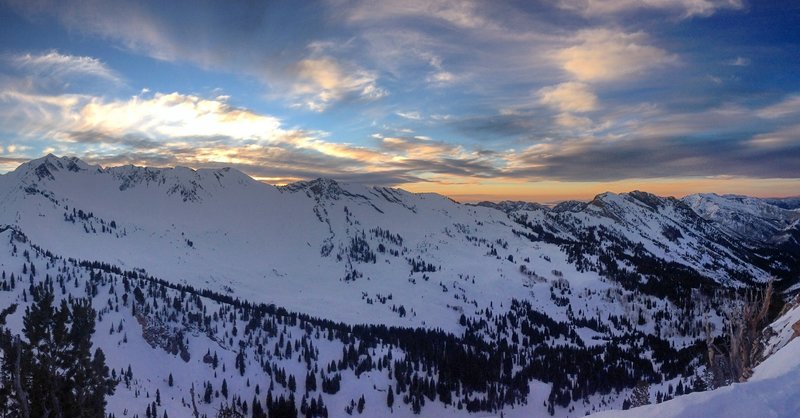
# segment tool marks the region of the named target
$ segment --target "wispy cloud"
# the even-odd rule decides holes
[[[791,116],[795,116],[800,114],[800,94],[792,95],[777,103],[760,109],[757,113],[758,117],[769,119],[776,119]]]
[[[646,9],[652,9],[678,13],[683,17],[704,16],[709,16],[722,9],[741,9],[745,6],[742,0],[558,0],[559,7],[579,13],[586,16],[598,16],[627,13],[631,13],[637,10]]]
[[[730,66],[745,67],[750,65],[752,61],[748,58],[743,57],[739,56],[734,59],[726,61],[725,64]]]
[[[122,76],[108,67],[101,61],[96,58],[85,56],[78,56],[63,54],[54,50],[41,54],[19,54],[6,57],[10,64],[32,76],[42,79],[54,80],[63,83],[67,83],[75,78],[86,77],[98,79],[118,84],[123,82]]]
[[[364,1],[357,1],[354,6],[350,8],[348,15],[349,20],[357,22],[407,18],[412,17],[425,16],[430,19],[436,20],[456,27],[472,29],[493,26],[492,22],[486,18],[480,9],[481,3],[470,0],[410,0],[401,2],[382,0],[377,1],[368,0]]]
[[[421,114],[417,111],[403,112],[398,112],[400,111],[394,113],[398,114],[397,115],[405,119],[414,120],[421,120],[422,118]]]
[[[318,111],[324,110],[335,102],[352,98],[375,99],[386,95],[387,91],[378,85],[376,74],[360,65],[346,60],[321,54],[315,47],[333,43],[320,42],[308,36],[287,36],[279,25],[264,25],[264,18],[291,21],[294,12],[291,8],[258,2],[206,3],[199,5],[192,1],[176,1],[172,6],[176,10],[183,10],[183,14],[167,13],[150,3],[115,0],[61,1],[45,0],[11,1],[19,11],[30,16],[48,15],[55,18],[68,29],[111,40],[129,51],[146,55],[159,60],[182,63],[187,62],[205,69],[244,74],[262,82],[267,93],[275,97],[284,97],[287,103]],[[304,22],[303,27],[322,27],[322,16],[311,16]],[[319,20],[319,24],[315,24],[312,18]],[[93,63],[84,63],[85,68]]]
[[[388,92],[377,85],[375,74],[357,67],[346,69],[333,59],[328,57],[301,60],[296,64],[297,80],[292,89],[292,93],[301,100],[301,104],[315,111],[322,111],[333,102],[337,102],[349,97],[367,100],[374,100],[386,96]]]

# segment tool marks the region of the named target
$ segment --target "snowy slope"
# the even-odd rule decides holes
[[[746,383],[737,383],[711,391],[687,394],[659,404],[645,406],[625,411],[607,411],[592,415],[599,418],[656,417],[704,418],[713,416],[726,417],[767,417],[786,418],[800,416],[800,400],[797,390],[800,385],[800,339],[794,338],[787,342],[787,331],[791,332],[791,324],[796,324],[800,317],[800,308],[795,307],[770,326],[779,332],[771,344],[778,344],[779,349],[754,369],[754,374]]]
[[[516,221],[521,212],[566,240],[576,240],[588,228],[604,228],[622,239],[620,245],[641,245],[650,256],[688,266],[716,282],[729,283],[742,276],[763,281],[767,273],[746,264],[732,248],[715,242],[718,230],[688,218],[685,208],[670,201],[663,205],[624,195],[602,194],[580,212],[553,212],[519,205],[509,215],[493,208],[459,204],[436,194],[412,194],[401,190],[340,184],[324,179],[276,187],[257,182],[235,170],[154,169],[128,166],[102,169],[74,159],[49,156],[30,162],[0,178],[0,224],[15,225],[42,246],[68,257],[104,261],[130,269],[140,268],[168,280],[241,295],[259,302],[278,303],[291,309],[343,321],[435,326],[450,329],[462,311],[473,312],[491,304],[509,304],[511,296],[526,292],[526,280],[518,272],[523,259],[529,271],[550,272],[554,270],[595,282],[599,277],[594,268],[577,268],[559,242],[533,242],[517,233],[526,229]],[[364,303],[378,294],[392,296],[421,314],[400,318],[386,306]],[[460,286],[458,298],[442,291],[469,276],[478,279]],[[413,262],[431,266],[436,271],[412,272]]]
[[[349,332],[366,342],[373,359],[392,353],[416,358],[417,343],[403,343],[403,338],[420,338],[451,347],[467,347],[474,364],[486,361],[505,372],[497,377],[485,372],[477,383],[461,375],[453,385],[477,384],[473,391],[452,390],[474,409],[511,416],[536,416],[549,412],[561,417],[619,407],[637,381],[648,378],[655,389],[692,381],[700,370],[703,322],[708,319],[719,333],[725,296],[714,289],[747,286],[767,280],[771,274],[719,224],[702,218],[682,201],[641,192],[599,195],[590,203],[568,202],[551,208],[522,202],[463,205],[437,194],[415,194],[396,189],[347,185],[325,178],[278,187],[263,184],[233,169],[148,168],[131,166],[101,168],[73,158],[49,156],[25,164],[0,178],[0,242],[13,242],[13,232],[25,236],[31,252],[48,251],[60,260],[37,265],[41,275],[59,276],[53,264],[70,259],[102,262],[120,271],[133,271],[163,280],[159,286],[138,282],[154,295],[155,318],[137,318],[114,296],[108,279],[103,280],[93,302],[98,310],[108,305],[95,343],[116,352],[108,357],[116,370],[134,364],[138,382],[116,394],[109,404],[119,417],[128,404],[140,405],[154,386],[172,397],[178,416],[185,416],[190,381],[200,391],[206,381],[218,388],[223,377],[245,400],[253,398],[255,382],[275,382],[272,374],[266,378],[263,363],[274,362],[298,377],[300,386],[309,364],[326,368],[352,340],[337,330],[356,324],[371,324]],[[318,348],[319,358],[308,364],[277,355],[270,325],[249,327],[244,301],[311,318],[316,328],[306,340]],[[385,385],[398,383],[397,377],[377,372],[358,373],[356,363],[342,369],[342,392],[323,398],[340,415],[347,403],[363,394],[369,405],[385,404]],[[163,325],[186,338],[191,368],[178,355],[150,345],[142,336]],[[176,297],[200,300],[208,312],[220,312],[209,326],[165,309]],[[0,267],[20,277],[25,259],[15,248],[0,248]],[[432,416],[462,415],[464,411],[434,397],[428,400],[422,414]],[[93,273],[87,266],[71,265],[78,286],[62,288],[61,295],[82,292]],[[228,366],[226,373],[197,363],[207,350],[218,351]],[[451,358],[428,358],[434,371],[416,370],[413,374],[438,379],[436,370],[446,369]],[[154,355],[179,378],[178,389],[163,385],[166,369],[150,365]],[[0,294],[0,309],[25,299],[21,288]],[[240,346],[247,352],[247,373],[239,376],[232,365]],[[395,414],[411,415],[414,397],[396,400]],[[297,342],[307,330],[293,323],[281,332]],[[9,318],[9,328],[19,330],[22,309]],[[127,338],[108,330],[122,321]],[[190,286],[196,292],[190,297],[175,286]],[[210,411],[225,400],[217,398],[203,410]],[[383,326],[410,327],[387,332]]]
[[[399,377],[391,371],[408,358],[416,358],[419,339],[452,341],[451,337],[437,333],[384,339],[382,328],[351,329],[341,325],[286,313],[274,308],[242,305],[235,299],[225,300],[226,295],[202,294],[196,289],[170,287],[152,278],[135,273],[123,273],[113,267],[81,263],[51,255],[14,229],[4,228],[0,233],[0,305],[4,309],[14,306],[13,312],[4,318],[5,324],[14,334],[21,331],[23,314],[32,300],[29,291],[34,285],[51,285],[58,299],[89,297],[99,315],[93,342],[106,353],[107,363],[119,380],[115,394],[108,399],[107,411],[121,417],[135,413],[144,416],[144,409],[155,401],[157,390],[161,401],[157,408],[171,416],[189,416],[192,410],[190,388],[194,385],[197,409],[212,416],[221,405],[243,400],[253,406],[253,398],[264,404],[269,387],[274,397],[291,394],[291,386],[277,376],[279,371],[296,379],[296,400],[298,407],[305,391],[307,373],[313,371],[318,386],[308,396],[322,399],[333,416],[341,416],[350,402],[364,396],[367,403],[366,416],[414,416],[413,403],[405,402],[398,388]],[[560,335],[560,328],[550,328],[543,343],[521,352],[531,361],[546,361],[541,365],[529,364],[533,371],[546,367],[566,373],[566,365],[543,356],[543,348],[550,346],[558,353],[577,343],[601,347],[604,339],[619,333],[620,341],[611,341],[612,347],[628,344],[630,334],[615,329],[608,335],[582,327],[571,337]],[[552,385],[532,378],[521,399],[494,412],[511,418],[545,414]],[[496,315],[497,325],[477,323],[466,327],[484,339],[489,346],[474,345],[476,360],[497,350],[499,340],[510,341],[509,334],[527,335],[514,328],[501,330],[498,325],[533,317],[530,311],[524,315]],[[555,416],[580,416],[587,412],[619,405],[627,391],[618,394],[589,394],[584,401],[555,409]],[[470,391],[466,398],[447,403],[429,399],[421,411],[421,416],[442,417],[467,415],[466,406],[460,408],[455,401],[485,398],[485,394]],[[342,361],[342,351],[355,343],[360,353],[353,364],[340,366],[331,371],[329,364]],[[332,394],[318,389],[324,376],[341,378],[341,388]],[[643,303],[614,292],[614,304],[620,303],[632,309]],[[386,407],[386,391],[389,386],[399,391],[393,408]],[[434,377],[444,365],[435,357],[427,361],[423,355],[423,364],[433,365]],[[598,365],[615,363],[616,359],[607,354],[594,357]],[[214,388],[209,403],[201,398],[207,384]],[[207,360],[206,352],[218,357],[218,366]],[[409,376],[430,377],[423,368]],[[224,380],[230,396],[219,394]],[[140,301],[135,298],[137,287],[145,295]],[[293,347],[293,354],[284,354],[286,344]],[[240,353],[243,359],[241,371],[236,363]],[[587,306],[575,303],[575,310],[585,310]],[[648,300],[655,311],[659,301]],[[643,352],[644,360],[649,365],[649,352]],[[589,301],[592,295],[585,293],[579,297]],[[682,378],[678,375],[667,380],[672,383]],[[128,368],[132,370],[131,376],[123,378]],[[488,312],[481,322],[494,317]],[[487,416],[486,412],[475,412],[475,416]],[[170,374],[174,383],[169,385]]]
[[[694,210],[706,219],[712,220],[738,236],[750,240],[779,243],[792,238],[789,230],[797,228],[797,222],[800,218],[800,211],[787,209],[774,205],[774,201],[743,196],[734,195],[696,194],[684,197],[683,200]]]

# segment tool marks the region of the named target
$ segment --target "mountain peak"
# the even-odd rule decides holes
[[[564,212],[579,212],[585,209],[588,203],[582,201],[574,200],[568,200],[559,203],[552,208],[552,211],[557,213]]]
[[[496,209],[508,213],[519,211],[549,210],[546,206],[534,202],[518,201],[505,200],[500,202],[484,201],[475,204],[475,206],[481,206]]]
[[[626,194],[627,196],[636,200],[640,202],[653,209],[657,209],[664,205],[670,198],[665,197],[661,197],[651,193],[638,190],[634,190]]]
[[[300,181],[282,186],[281,189],[293,192],[304,190],[310,195],[313,195],[319,198],[337,199],[342,195],[346,193],[340,184],[336,181],[330,178],[319,177],[313,180],[304,181]]]
[[[35,175],[40,181],[45,179],[54,180],[55,173],[62,171],[76,172],[89,170],[93,167],[76,157],[59,157],[50,153],[43,157],[32,160],[19,166],[15,171],[23,175]]]

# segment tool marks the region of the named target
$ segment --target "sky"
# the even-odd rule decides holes
[[[699,192],[733,193],[767,197],[800,195],[800,7],[797,0],[529,0],[525,1],[409,0],[236,1],[0,0],[0,173],[12,170],[22,162],[48,154],[76,156],[102,166],[129,164],[155,166],[234,167],[265,183],[282,184],[316,177],[444,194],[460,201],[497,200],[553,201],[588,198],[605,191],[623,192],[637,189],[674,197]]]

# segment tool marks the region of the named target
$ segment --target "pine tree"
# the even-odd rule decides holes
[[[59,309],[54,307],[54,295],[47,285],[30,288],[35,302],[26,309],[23,319],[23,333],[28,342],[24,342],[18,337],[13,337],[8,332],[0,336],[0,348],[3,352],[2,358],[15,360],[13,368],[4,367],[0,382],[0,388],[9,387],[9,381],[17,382],[13,410],[19,412],[21,416],[41,416],[47,414],[58,416],[101,417],[105,416],[105,396],[113,393],[117,382],[110,378],[103,351],[98,349],[91,355],[91,337],[95,330],[95,313],[89,301],[81,299],[61,302]]]
[[[649,383],[644,381],[640,381],[634,388],[631,397],[631,407],[636,407],[645,405],[650,404],[650,392],[649,394],[650,387]]]
[[[363,412],[365,405],[365,399],[363,393],[362,395],[359,399],[357,406],[357,410],[359,414],[363,413]]]

